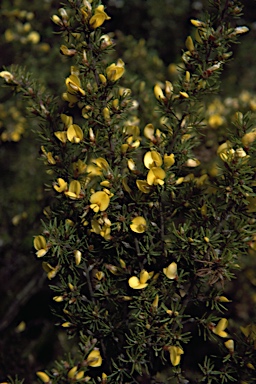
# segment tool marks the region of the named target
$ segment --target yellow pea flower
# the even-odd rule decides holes
[[[146,231],[146,222],[145,218],[141,216],[138,216],[133,219],[131,224],[130,225],[131,230],[134,232],[138,233],[142,233]]]
[[[73,124],[73,117],[71,116],[69,116],[65,114],[61,114],[60,116],[63,123],[64,123],[65,127],[68,127]]]
[[[74,251],[75,264],[78,266],[81,262],[82,255],[81,251],[77,250]]]
[[[36,254],[39,258],[44,256],[48,251],[49,247],[47,245],[46,240],[43,235],[39,235],[35,237],[33,243],[34,247],[37,251]]]
[[[80,182],[76,180],[72,180],[70,184],[68,189],[69,190],[65,192],[65,195],[74,200],[74,199],[78,199],[80,198],[81,186]]]
[[[151,187],[145,180],[136,180],[136,184],[139,190],[144,193],[150,193]]]
[[[154,167],[150,169],[147,176],[147,183],[150,185],[163,185],[164,183],[164,178],[166,177],[166,173],[165,172],[162,168],[158,167]]]
[[[147,282],[150,277],[151,277],[149,273],[145,270],[143,270],[140,272],[140,276],[138,279],[136,276],[132,276],[128,281],[129,286],[134,289],[144,289],[148,284]]]
[[[89,22],[90,26],[94,29],[98,28],[99,27],[103,24],[105,20],[109,20],[110,18],[104,11],[104,6],[102,5],[100,5],[95,9],[94,14],[91,18]]]
[[[217,334],[218,336],[226,338],[227,336],[228,338],[228,336],[227,332],[224,331],[228,325],[228,320],[226,318],[222,318],[218,323],[217,326],[212,329],[213,333]]]
[[[92,367],[98,367],[102,365],[102,358],[98,349],[93,349],[95,350],[91,351],[86,360],[88,365]]]
[[[83,140],[83,132],[81,128],[77,124],[73,124],[69,126],[67,130],[67,138],[70,142],[74,143],[78,143]]]
[[[108,207],[110,203],[110,198],[108,194],[106,192],[102,191],[98,191],[98,192],[93,193],[90,198],[90,202],[91,202],[90,208],[93,209],[94,212],[105,211]]]
[[[60,193],[67,190],[68,186],[67,188],[68,185],[67,182],[66,182],[61,178],[59,178],[57,179],[58,185],[56,184],[53,186],[56,191]]]
[[[54,267],[49,264],[50,263],[44,262],[43,261],[42,266],[44,270],[47,274],[48,279],[50,280],[55,277],[60,268],[60,266],[58,265],[55,267]]]
[[[225,346],[229,351],[231,355],[234,351],[234,340],[230,339],[225,342],[224,343]]]
[[[91,161],[94,163],[102,170],[108,171],[107,170],[109,169],[109,165],[107,161],[104,158],[100,157],[98,158],[97,158]]]
[[[112,81],[113,82],[117,81],[120,77],[121,78],[124,73],[125,69],[124,68],[124,63],[120,58],[117,62],[117,64],[113,63],[109,66],[106,69],[106,73],[108,80]]]
[[[167,170],[168,169],[175,163],[175,157],[173,153],[169,155],[165,154],[164,157],[164,166]]]
[[[177,276],[177,264],[174,262],[172,262],[167,268],[163,268],[163,271],[167,278],[172,280],[176,278]]]
[[[170,355],[170,359],[173,366],[175,366],[179,365],[181,359],[181,355],[185,353],[184,352],[181,347],[175,346],[171,346],[168,348]]]
[[[157,100],[161,101],[166,99],[161,88],[159,84],[156,84],[154,87],[154,94]]]
[[[160,167],[162,164],[163,163],[161,155],[158,152],[154,151],[148,151],[144,156],[144,163],[145,167],[149,169],[153,167]]]
[[[67,375],[69,379],[71,379],[75,378],[75,376],[77,372],[78,367],[76,366],[75,366],[69,370]]]
[[[35,373],[37,374],[36,375],[43,381],[41,382],[48,384],[46,383],[50,383],[50,378],[45,372],[39,371]]]
[[[8,83],[12,83],[14,79],[14,77],[10,72],[6,71],[1,71],[0,73],[0,77],[4,78],[4,80]]]
[[[66,82],[67,91],[69,94],[74,95],[79,94],[83,96],[85,95],[85,91],[81,88],[81,83],[79,78],[76,74],[72,74],[67,78],[65,84]]]
[[[54,132],[54,134],[61,142],[65,144],[67,141],[67,132],[65,131],[56,131],[58,132]]]

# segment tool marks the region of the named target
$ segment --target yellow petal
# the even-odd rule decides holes
[[[44,236],[40,235],[34,238],[33,245],[34,243],[34,248],[37,250],[45,249],[47,248],[46,239],[45,240]]]
[[[99,191],[92,194],[90,199],[91,205],[90,207],[96,212],[101,211],[105,211],[108,207],[110,202],[110,198],[108,194],[106,192],[102,191]]]
[[[161,156],[158,152],[154,151],[148,151],[144,156],[144,163],[145,167],[149,169],[153,167],[160,167],[162,164],[162,160]]]
[[[146,287],[149,284],[145,283],[142,284],[139,279],[135,276],[134,276],[130,278],[128,282],[129,286],[134,289],[142,289]]]
[[[234,351],[234,340],[230,339],[225,342],[224,343],[225,347],[231,352],[229,353],[233,353]]]
[[[50,381],[50,377],[44,372],[39,371],[35,373],[37,374],[36,375],[41,379],[43,383],[49,383]]]
[[[163,271],[167,278],[172,279],[172,280],[176,278],[177,276],[177,264],[174,262],[172,262],[168,267],[163,269]]]
[[[86,360],[88,365],[92,367],[97,367],[101,366],[102,362],[102,358],[100,354],[100,351],[96,349],[92,350],[94,351],[91,351]]]
[[[143,192],[144,193],[150,193],[151,189],[151,186],[144,180],[136,180],[136,184],[139,190]]]
[[[149,278],[150,278],[149,274],[146,270],[142,270],[140,273],[140,279],[139,279],[141,284],[142,284],[146,283]]]
[[[170,155],[165,154],[164,157],[164,164],[165,168],[169,169],[175,162],[175,158],[174,154],[170,154]]]
[[[164,183],[164,178],[166,177],[166,173],[165,172],[162,168],[158,167],[154,167],[150,169],[147,176],[147,183],[150,185],[163,185]]]
[[[177,366],[180,362],[181,358],[181,356],[184,352],[183,351],[180,347],[176,346],[170,346],[168,349],[170,353],[170,359],[173,366]]]
[[[75,143],[79,143],[82,139],[83,141],[83,132],[81,128],[77,125],[75,124],[71,124],[73,125],[70,125],[67,131],[67,138],[70,142]]]
[[[138,216],[133,219],[131,225],[130,223],[130,227],[132,231],[137,233],[141,233],[145,232],[146,228],[146,222],[145,218],[141,216]]]

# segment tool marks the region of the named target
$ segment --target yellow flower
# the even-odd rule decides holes
[[[163,271],[166,276],[168,279],[172,279],[172,280],[176,278],[177,276],[177,264],[174,262],[172,262],[167,268],[163,268]]]
[[[136,184],[139,190],[144,193],[150,193],[151,187],[145,180],[136,180]]]
[[[225,347],[228,349],[231,354],[234,352],[234,340],[230,339],[225,342],[224,343]]]
[[[86,360],[88,365],[92,367],[97,367],[101,366],[102,362],[102,358],[98,349],[93,349],[95,350],[91,351]]]
[[[124,73],[125,69],[124,68],[124,63],[120,58],[117,62],[117,64],[113,63],[109,66],[106,69],[106,73],[108,80],[112,81],[113,82],[117,81],[120,77],[121,78]]]
[[[161,88],[159,84],[156,84],[154,87],[154,94],[157,100],[161,101],[166,99]]]
[[[68,127],[73,124],[73,120],[72,116],[64,115],[66,114],[61,114],[60,116],[63,123],[64,123],[65,127]]]
[[[223,318],[218,322],[217,326],[212,329],[213,333],[217,334],[218,336],[226,338],[227,336],[228,338],[228,336],[227,332],[224,331],[225,329],[228,325],[228,320],[226,318]]]
[[[91,202],[90,208],[94,210],[93,211],[97,213],[99,211],[105,211],[108,207],[110,203],[110,199],[109,195],[105,192],[103,191],[99,191],[94,193],[93,193],[90,198],[90,202]]]
[[[77,374],[77,368],[79,367],[75,366],[69,370],[67,375],[69,379],[71,379],[75,378],[76,372]]]
[[[54,134],[61,142],[65,144],[67,141],[67,132],[65,131],[56,131],[58,132],[54,132]]]
[[[65,195],[72,199],[76,199],[80,198],[81,186],[79,181],[75,180],[72,180],[70,184],[68,189],[69,190],[65,192]]]
[[[44,372],[38,371],[37,373],[36,371],[36,375],[43,381],[41,382],[48,384],[46,383],[50,383],[50,377]]]
[[[137,233],[141,233],[145,232],[146,228],[146,222],[145,218],[141,216],[138,216],[133,219],[131,225],[130,223],[130,227],[132,231]]]
[[[162,164],[162,160],[161,156],[158,152],[154,151],[148,151],[144,156],[144,163],[145,167],[149,169],[153,167],[160,167]]]
[[[104,11],[104,7],[103,5],[99,5],[95,10],[94,14],[91,18],[89,22],[90,26],[94,29],[95,29],[99,27],[103,24],[105,20],[109,20],[110,18]]]
[[[74,251],[75,264],[78,266],[81,262],[82,255],[81,251],[77,250]]]
[[[171,346],[168,348],[170,355],[170,359],[173,366],[175,366],[179,365],[181,359],[181,355],[185,353],[184,352],[181,347],[175,346]]]
[[[81,88],[81,83],[79,77],[75,74],[71,74],[66,80],[66,82],[67,92],[73,95],[79,94],[83,96],[85,95],[85,91]]]
[[[77,125],[75,124],[73,124],[69,126],[67,130],[67,138],[70,142],[75,143],[79,143],[82,139],[83,141],[83,132],[81,128]]]
[[[48,279],[50,280],[55,277],[60,268],[58,264],[56,267],[51,266],[49,263],[45,262],[44,263],[43,261],[42,266],[44,270],[47,274]]]
[[[145,270],[142,270],[140,273],[140,278],[135,277],[137,276],[133,276],[129,279],[128,283],[131,288],[136,289],[144,289],[148,284],[147,282],[150,277],[151,277],[149,273]]]
[[[162,168],[158,167],[154,167],[150,169],[147,176],[147,183],[150,185],[163,185],[164,183],[164,178],[166,177],[166,173],[165,172]]]
[[[67,182],[66,182],[61,178],[59,178],[57,179],[58,185],[56,184],[54,185],[54,189],[58,192],[60,193],[67,190],[67,184],[68,186]]]
[[[173,153],[169,155],[165,154],[164,157],[164,166],[167,170],[168,169],[175,163],[175,157]]]
[[[14,79],[14,77],[10,72],[6,71],[1,71],[0,73],[0,77],[4,78],[4,80],[8,83],[12,83]]]
[[[195,49],[193,41],[194,40],[190,37],[192,36],[188,36],[185,43],[187,49],[191,52],[193,52]]]
[[[37,251],[36,253],[37,257],[43,257],[47,252],[49,248],[47,245],[46,240],[43,235],[40,235],[35,237],[33,243],[34,247]]]

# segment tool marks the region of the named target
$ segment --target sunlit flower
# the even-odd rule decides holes
[[[104,11],[104,6],[102,5],[100,5],[95,9],[94,14],[91,18],[89,22],[90,26],[94,29],[98,28],[99,27],[103,24],[105,20],[109,20],[110,18]]]
[[[124,73],[125,69],[124,68],[124,63],[120,58],[117,62],[117,64],[113,63],[109,66],[106,69],[106,73],[108,80],[112,81],[113,82],[117,81],[120,77],[121,78]]]
[[[93,193],[90,198],[90,202],[91,202],[90,208],[94,210],[93,211],[97,213],[99,211],[105,211],[108,207],[110,203],[110,199],[109,195],[105,192],[103,191],[99,191],[94,193]]]
[[[80,198],[81,186],[80,182],[76,180],[72,180],[70,184],[68,189],[69,190],[65,192],[65,195],[72,199],[78,199]]]
[[[132,276],[129,280],[128,283],[131,288],[136,289],[141,289],[145,288],[148,284],[147,282],[150,278],[151,277],[149,273],[145,270],[143,270],[140,272],[140,276],[138,279],[136,276]]]
[[[167,268],[163,268],[163,271],[167,278],[172,280],[175,279],[176,279],[177,275],[177,264],[174,262],[172,262]]]
[[[166,176],[166,174],[164,170],[162,168],[158,167],[154,167],[150,169],[147,175],[147,183],[150,185],[162,185],[164,184],[164,180]]]
[[[70,142],[75,143],[79,143],[82,139],[83,141],[83,132],[81,128],[77,124],[73,124],[69,126],[67,130],[67,138]]]
[[[227,332],[224,331],[228,325],[228,320],[226,318],[222,318],[218,323],[216,327],[213,327],[212,331],[216,334],[221,337],[225,337],[224,338],[228,337],[228,336]]]
[[[102,362],[102,358],[99,350],[97,349],[93,349],[95,350],[91,351],[86,360],[88,365],[92,367],[97,367],[101,366]]]
[[[47,252],[49,248],[47,245],[46,240],[43,235],[39,235],[35,237],[33,243],[34,247],[37,251],[36,254],[39,258],[44,256]]]
[[[130,225],[131,230],[134,232],[138,233],[142,233],[146,231],[146,222],[145,218],[141,216],[138,216],[133,219],[131,224]]]
[[[153,167],[160,167],[162,164],[163,163],[161,155],[158,152],[154,151],[148,151],[144,156],[144,163],[145,167],[149,169]]]
[[[181,355],[185,353],[184,352],[179,346],[171,346],[168,348],[170,355],[170,359],[173,366],[175,366],[179,365],[181,359]]]

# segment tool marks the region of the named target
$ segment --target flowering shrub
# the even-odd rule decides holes
[[[233,279],[249,249],[254,252],[256,196],[254,191],[255,143],[254,116],[235,108],[226,117],[216,101],[204,108],[208,96],[218,91],[220,74],[232,54],[230,47],[248,28],[234,24],[242,10],[240,2],[215,1],[212,13],[191,21],[195,37],[187,36],[182,57],[183,64],[176,81],[158,81],[151,92],[155,99],[155,107],[145,116],[135,95],[125,84],[125,64],[121,57],[112,62],[113,41],[110,34],[103,34],[102,27],[111,17],[98,0],[69,0],[52,19],[63,36],[65,44],[60,46],[60,52],[70,60],[70,71],[63,83],[66,90],[60,95],[65,103],[59,103],[22,70],[14,67],[4,69],[0,74],[8,86],[27,97],[30,110],[40,121],[41,156],[50,179],[46,189],[53,195],[51,205],[44,210],[43,232],[34,237],[35,256],[41,260],[53,293],[52,306],[62,328],[77,341],[77,353],[57,362],[53,368],[36,372],[41,383],[81,382],[96,383],[134,383],[159,382],[223,383],[236,380],[249,383],[255,376],[255,327],[253,323],[238,329],[225,313],[230,301],[225,292],[226,282]],[[205,137],[214,143],[207,146]],[[227,126],[225,133],[220,129]]]

